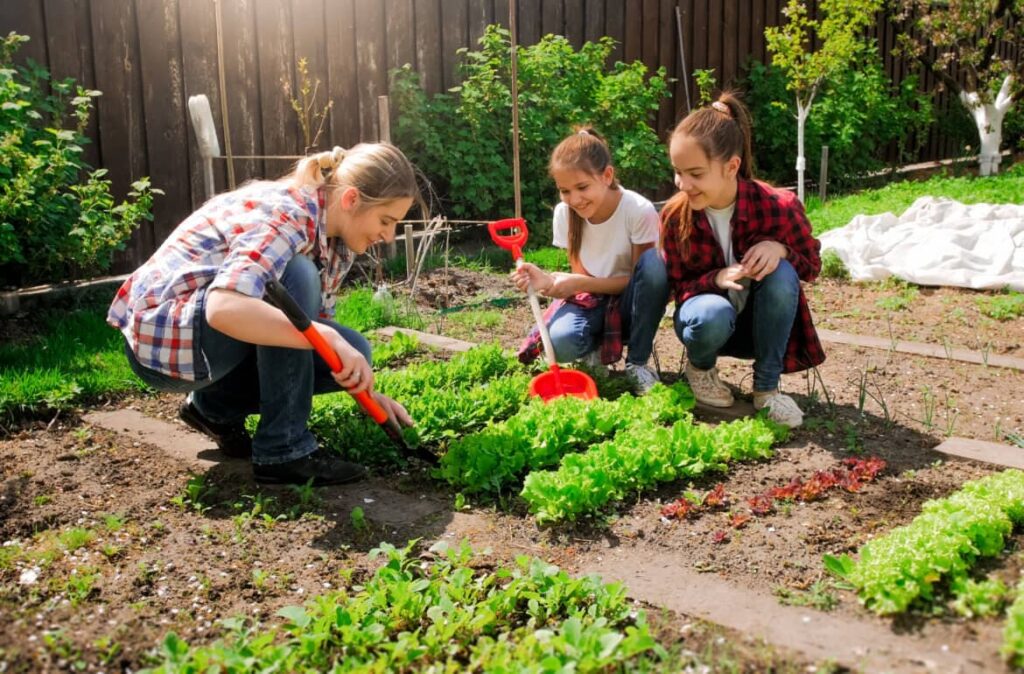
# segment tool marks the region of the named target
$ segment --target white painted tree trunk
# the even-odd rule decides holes
[[[797,121],[798,125],[797,152],[796,168],[797,172],[797,188],[798,198],[803,204],[805,196],[804,178],[806,169],[805,144],[805,126],[813,98],[813,94],[808,100],[806,104],[797,97]]]
[[[978,92],[960,92],[960,100],[973,117],[979,133],[980,143],[978,158],[980,176],[996,175],[1001,159],[1000,149],[1002,138],[1002,123],[1006,113],[1012,105],[1012,98],[1010,91],[1013,80],[1012,76],[1006,76],[995,99],[992,103],[982,103]]]

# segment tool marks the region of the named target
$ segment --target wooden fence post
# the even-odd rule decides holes
[[[404,227],[405,247],[406,261],[407,281],[411,282],[415,269],[415,246],[413,236],[413,224],[405,222]]]
[[[389,97],[386,95],[380,95],[377,100],[378,106],[378,117],[379,141],[391,143],[390,112]],[[388,259],[394,259],[397,254],[396,243],[393,241],[385,245],[383,252],[383,256]]]

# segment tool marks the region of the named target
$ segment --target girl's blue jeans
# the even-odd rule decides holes
[[[659,251],[650,248],[641,255],[620,301],[623,334],[628,335],[627,362],[642,365],[647,362],[652,352],[654,338],[665,309],[669,296],[666,268]],[[605,313],[605,302],[589,310],[570,303],[564,303],[550,319],[548,325],[557,360],[561,362],[573,361],[598,348],[603,337]]]
[[[260,346],[234,339],[209,326],[205,317],[205,307],[199,307],[195,336],[209,365],[210,377],[202,381],[188,381],[174,378],[140,365],[126,345],[129,363],[135,373],[148,385],[160,391],[190,393],[192,403],[205,418],[218,424],[239,423],[249,414],[260,413],[260,421],[253,439],[253,464],[277,464],[301,458],[317,450],[317,441],[307,426],[314,394],[340,391],[328,367],[314,351],[278,347]],[[321,308],[320,277],[315,264],[306,256],[296,255],[287,265],[281,279],[285,288],[309,316],[317,316]],[[371,346],[361,334],[331,321],[317,319],[321,323],[331,326],[367,358],[371,360]]]
[[[689,298],[677,310],[674,320],[676,334],[686,347],[688,358],[693,367],[703,370],[714,368],[718,355],[725,355],[754,359],[754,391],[770,391],[776,389],[783,370],[783,361],[798,306],[800,288],[797,273],[787,260],[781,260],[776,270],[760,281],[752,281],[746,306],[739,316],[728,299],[718,294],[702,294]]]

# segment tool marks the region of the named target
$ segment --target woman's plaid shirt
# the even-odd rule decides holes
[[[761,182],[739,179],[736,206],[731,222],[733,249],[738,260],[755,244],[762,241],[777,241],[788,248],[787,260],[791,263],[802,281],[813,282],[820,270],[820,242],[813,237],[803,206],[792,192],[773,188]],[[678,221],[674,218],[664,223],[664,252],[671,291],[678,307],[689,298],[704,293],[727,294],[714,283],[717,272],[726,266],[723,250],[715,238],[704,210],[692,212],[692,228],[687,245],[683,246],[678,238]],[[784,360],[784,372],[797,372],[817,365],[825,361],[825,354],[814,327],[805,295],[801,287],[798,309],[791,332]]]
[[[107,322],[121,330],[141,365],[176,378],[203,381],[210,373],[195,336],[198,319],[204,309],[206,294],[213,288],[223,288],[261,299],[268,279],[279,278],[293,255],[312,256],[321,268],[322,317],[333,317],[336,293],[354,258],[340,238],[327,239],[324,221],[324,194],[322,190],[300,189],[276,182],[256,182],[213,198],[180,224],[147,262],[137,269],[118,291],[108,313]]]

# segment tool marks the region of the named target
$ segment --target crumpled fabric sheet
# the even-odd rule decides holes
[[[954,286],[976,289],[1010,289],[1024,292],[1024,205],[1008,204],[983,204],[967,205],[946,198],[922,197],[898,218],[891,213],[854,216],[849,225],[821,234],[822,252],[832,250],[841,258],[854,280],[881,280],[893,275],[919,285]]]

